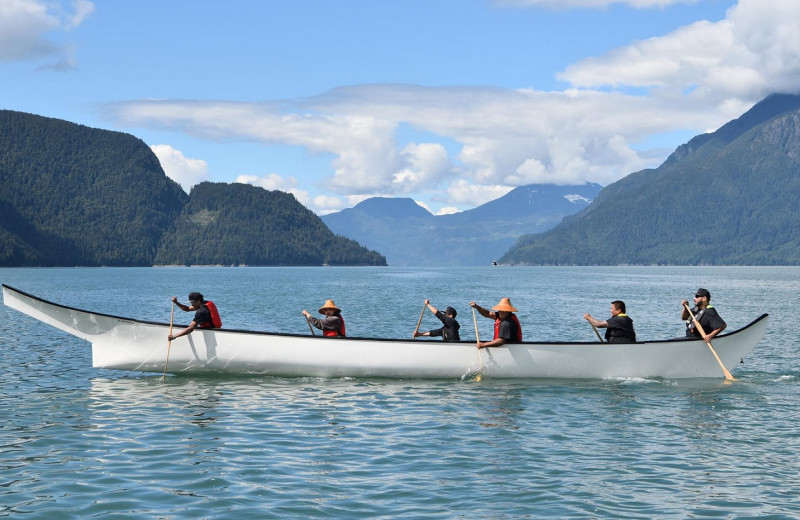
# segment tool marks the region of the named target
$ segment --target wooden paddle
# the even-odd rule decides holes
[[[312,335],[313,336],[315,336],[316,335],[314,330],[310,321],[310,318],[306,317],[306,320]]]
[[[600,342],[603,343],[603,340],[597,329],[594,324],[590,322],[590,324],[592,327]]]
[[[172,301],[171,310],[170,323],[169,334],[170,338],[171,338],[173,330],[173,326],[174,314],[175,303]],[[168,340],[168,346],[166,358],[165,363],[164,373],[161,378],[165,378],[166,373],[167,369],[169,356],[171,345],[171,339]]]
[[[480,342],[477,321],[475,307],[472,307],[472,311],[475,330],[476,336],[476,346],[478,347],[480,346]],[[481,350],[482,349],[478,348],[479,360],[479,369],[478,373],[476,377],[476,381],[481,381],[481,373],[483,369]]]
[[[706,341],[707,345],[716,359],[722,370],[725,376],[726,380],[735,381],[735,379],[732,375],[724,365],[712,345],[710,341]],[[690,308],[685,302],[684,305],[698,330],[699,330],[702,336],[706,336],[706,334],[699,322],[695,317]]]
[[[427,303],[424,303],[422,309],[421,313],[414,332],[412,335],[412,340],[414,340],[419,329],[425,310],[427,306]]]

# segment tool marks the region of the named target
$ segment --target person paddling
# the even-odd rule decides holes
[[[711,296],[708,290],[701,288],[697,290],[694,298],[695,306],[691,312],[705,333],[705,337],[695,325],[687,308],[688,304],[687,300],[681,301],[682,311],[682,320],[686,320],[686,337],[702,338],[704,341],[709,342],[726,328],[727,324],[719,315],[716,310],[710,303]]]
[[[188,299],[190,303],[188,306],[178,301],[177,297],[173,297],[172,302],[184,312],[195,311],[195,315],[190,325],[180,332],[167,336],[170,341],[182,336],[189,334],[197,328],[221,328],[221,320],[215,305],[210,301],[205,301],[203,295],[198,292],[193,292],[188,295]]]
[[[514,313],[518,310],[511,304],[510,299],[506,297],[501,299],[499,303],[490,311],[480,306],[473,301],[470,302],[470,306],[476,309],[482,316],[495,320],[494,335],[494,340],[487,342],[479,342],[477,346],[479,349],[502,346],[508,343],[517,343],[522,341],[522,333],[521,326],[517,317]]]
[[[345,323],[341,315],[341,311],[332,300],[328,299],[319,310],[319,313],[326,316],[321,319],[312,316],[305,308],[302,313],[313,326],[323,331],[323,336],[328,337],[346,337]]]
[[[605,337],[606,341],[610,343],[627,343],[636,342],[636,335],[633,324],[633,320],[627,316],[625,303],[620,300],[611,301],[611,317],[605,321],[601,321],[594,318],[588,313],[584,314],[584,318],[594,326],[600,328],[606,328]]]
[[[415,331],[413,337],[424,336],[441,336],[444,342],[460,342],[460,335],[459,333],[460,325],[456,318],[457,312],[454,308],[449,306],[443,311],[439,310],[431,304],[429,299],[426,299],[424,303],[431,312],[442,322],[443,326],[437,329],[434,329],[424,332]]]

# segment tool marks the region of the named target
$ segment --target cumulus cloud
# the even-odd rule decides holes
[[[158,158],[162,168],[168,177],[175,181],[188,193],[192,186],[209,179],[208,166],[205,160],[186,158],[182,152],[168,145],[162,144],[158,144],[150,147]]]
[[[56,43],[50,37],[55,33],[68,31],[79,26],[94,10],[94,4],[85,0],[72,1],[72,12],[63,8],[60,4],[41,0],[0,0],[0,61],[20,61],[27,60],[54,59],[55,63],[46,67],[61,70],[65,70],[74,67],[74,53],[71,46]]]
[[[730,99],[741,101],[738,106],[747,105],[771,92],[797,91],[800,78],[800,2],[793,0],[741,0],[738,4],[728,11],[726,19],[719,22],[700,21],[678,29],[670,34],[636,42],[602,56],[585,59],[567,68],[559,77],[577,87],[587,88],[612,87],[657,87],[669,92],[691,91],[689,96],[719,104]]]
[[[311,206],[321,215],[335,212],[344,209],[350,205],[354,205],[356,203],[350,204],[346,203],[345,201],[338,197],[326,195],[321,195],[314,197],[311,201]]]
[[[319,211],[330,211],[345,200],[385,194],[396,196],[422,192],[447,193],[449,204],[478,205],[503,195],[516,186],[534,183],[610,183],[633,171],[660,164],[668,151],[651,149],[645,144],[663,133],[711,130],[738,116],[770,92],[797,90],[800,80],[800,2],[793,0],[742,0],[719,22],[700,21],[658,37],[638,41],[600,56],[584,59],[565,69],[558,78],[571,84],[565,91],[543,92],[530,89],[506,89],[486,87],[426,87],[410,85],[360,85],[338,88],[314,97],[288,101],[256,103],[212,101],[129,101],[108,107],[119,124],[173,130],[213,140],[238,140],[303,147],[308,153],[332,155],[330,178],[324,179],[325,196],[310,199]],[[398,142],[398,127],[417,129],[424,137],[415,142]],[[433,136],[441,136],[448,143],[438,142]]]
[[[493,185],[481,185],[469,182],[465,180],[457,180],[451,184],[447,192],[449,201],[459,204],[480,205],[492,201],[505,195],[513,189],[513,186]]]

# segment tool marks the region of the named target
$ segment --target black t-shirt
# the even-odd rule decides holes
[[[498,327],[497,338],[501,338],[504,339],[505,343],[518,343],[518,326],[513,314],[509,314],[505,319],[499,319],[499,312],[498,317],[499,322]]]
[[[193,320],[198,327],[205,328],[212,328],[213,324],[210,311],[204,304],[201,307],[197,309]]]
[[[708,306],[703,311],[699,311],[697,307],[692,309],[692,313],[698,321],[705,332],[707,334],[726,325],[723,319],[720,317],[715,308]],[[693,320],[690,318],[688,322],[686,335],[695,337],[702,338],[700,332],[695,328]]]

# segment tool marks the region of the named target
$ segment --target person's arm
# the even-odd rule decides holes
[[[584,316],[584,320],[585,319],[595,326],[595,327],[604,328],[608,327],[608,322],[606,321],[601,321],[597,320],[590,315],[591,314],[586,313]]]
[[[426,305],[431,312],[435,315],[437,314],[437,308],[432,305],[429,300],[426,299],[425,302]]]
[[[687,308],[689,301],[684,299],[681,303],[682,308],[682,312],[681,319],[685,321],[686,320],[690,318],[689,312]]]
[[[448,315],[441,311],[437,311],[435,315],[443,324],[446,327],[453,327],[456,320]]]
[[[723,325],[723,326],[713,330],[713,331],[707,334],[703,339],[707,342],[709,342],[715,337],[719,334],[725,329],[727,325]]]
[[[441,328],[429,330],[428,335],[432,337],[439,337],[443,336],[444,332],[444,327],[441,327]]]
[[[171,335],[167,336],[170,341],[182,336],[189,334],[197,327],[197,323],[193,320],[188,327],[181,331],[176,334]]]
[[[715,327],[711,332],[707,332],[706,336],[703,339],[707,342],[709,342],[715,337],[723,331],[724,331],[727,326],[726,322],[720,317],[716,310],[712,308],[713,309],[707,309],[706,313],[708,314],[708,323],[704,330],[713,328],[711,327]]]
[[[505,339],[500,337],[488,342],[482,342],[478,344],[478,349],[497,347],[503,346],[505,343]]]
[[[480,306],[473,301],[471,301],[470,306],[474,308],[478,311],[478,313],[487,318],[493,319],[497,319],[495,313],[484,308]]]
[[[197,310],[192,304],[188,306],[178,301],[177,297],[173,296],[172,301],[178,308],[185,312]]]
[[[323,329],[321,321],[317,318],[312,316],[305,308],[302,312],[302,313],[306,318],[314,327],[319,329],[321,330]]]

